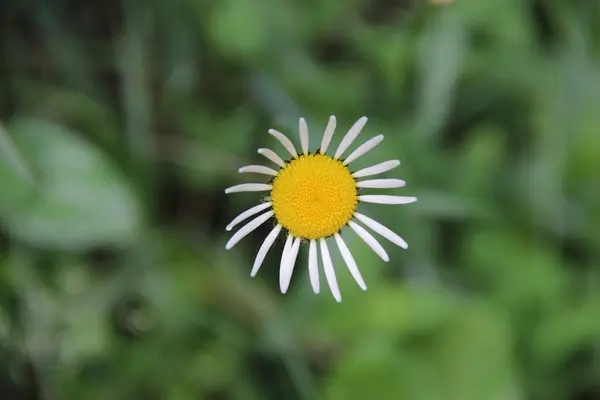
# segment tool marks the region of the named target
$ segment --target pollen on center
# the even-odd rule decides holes
[[[308,239],[315,239],[330,236],[339,231],[345,226],[352,217],[358,202],[356,183],[349,170],[342,162],[323,154],[301,155],[291,161],[282,168],[274,179],[271,194],[275,216],[279,223],[297,237]]]

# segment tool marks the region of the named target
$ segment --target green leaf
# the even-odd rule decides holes
[[[11,137],[1,124],[0,127],[0,180],[3,185],[3,189],[0,193],[0,214],[12,212],[11,205],[18,204],[24,200],[24,196],[34,187],[35,181],[30,165],[27,164],[23,155],[17,147]]]
[[[5,164],[5,166],[9,168],[23,179],[32,181],[33,179],[30,168],[24,161],[22,156],[14,144],[11,138],[1,124],[0,127],[0,161]]]
[[[10,125],[9,130],[17,147],[31,164],[38,182],[36,186],[19,184],[13,189],[12,183],[19,183],[7,169],[0,169],[0,181],[9,182],[8,189],[0,195],[0,216],[11,234],[36,246],[59,249],[74,250],[101,244],[123,244],[133,239],[140,224],[140,213],[139,206],[127,183],[105,156],[88,143],[59,126],[43,120],[21,119]]]

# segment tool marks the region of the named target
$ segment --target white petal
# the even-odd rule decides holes
[[[334,269],[327,244],[325,239],[321,237],[320,244],[321,254],[326,278],[331,291],[334,297],[337,302],[341,302],[342,300]]]
[[[360,195],[357,200],[364,202],[380,204],[409,204],[417,201],[417,197],[405,196],[383,195]]]
[[[287,235],[286,241],[284,245],[283,253],[287,253],[290,249],[293,243],[293,241],[294,237],[290,234]]]
[[[357,188],[374,188],[385,189],[405,187],[406,183],[405,181],[398,179],[374,179],[372,180],[368,180],[357,182]]]
[[[287,238],[286,236],[286,241],[283,248],[280,263],[280,271],[282,271],[286,262],[286,259],[291,248],[293,243],[294,237],[290,234],[288,234]]]
[[[284,269],[287,264],[287,260],[294,241],[294,237],[290,234],[288,234],[287,238],[286,236],[286,241],[284,245],[280,262],[280,281]]]
[[[275,176],[277,175],[277,171],[276,171],[271,168],[265,166],[257,165],[250,165],[240,168],[239,168],[238,172],[241,173],[255,173],[269,175]]]
[[[282,158],[273,151],[269,149],[265,148],[260,148],[259,150],[258,148],[258,153],[264,156],[273,162],[281,167],[284,167],[285,163]]]
[[[263,262],[268,252],[282,229],[282,225],[278,224],[273,229],[265,239],[260,248],[255,259],[253,267],[251,273],[251,277],[255,277]]]
[[[297,157],[298,155],[293,144],[289,138],[282,133],[274,129],[269,129],[268,133],[275,137],[293,157]]]
[[[354,230],[367,245],[381,258],[386,262],[389,262],[389,256],[379,242],[367,231],[364,228],[353,221],[349,221],[348,223],[352,230]]]
[[[361,117],[349,130],[342,140],[335,153],[334,158],[336,159],[340,158],[343,153],[353,142],[360,133],[367,121],[367,117]]]
[[[409,245],[402,238],[388,228],[376,221],[362,214],[355,212],[354,216],[360,221],[367,226],[388,240],[402,248],[407,249]]]
[[[299,131],[302,149],[302,150],[304,154],[308,154],[309,148],[309,136],[307,124],[305,119],[304,118],[300,118],[299,123]]]
[[[224,193],[228,194],[238,192],[245,192],[264,191],[268,191],[272,189],[272,186],[268,184],[252,183],[244,183],[246,184],[241,184],[227,188]]]
[[[395,168],[400,165],[400,160],[390,160],[375,165],[370,167],[364,168],[352,174],[353,177],[356,178],[364,177],[379,174],[390,170]]]
[[[280,287],[281,293],[285,294],[288,290],[298,253],[301,240],[300,238],[295,238],[293,243],[287,252],[283,261],[280,267]]]
[[[342,238],[339,233],[335,233],[334,237],[341,254],[349,270],[356,281],[363,291],[368,290],[356,263],[351,253],[346,244]]]
[[[384,135],[379,135],[364,143],[353,152],[344,160],[343,165],[347,165],[354,161],[371,150],[379,144],[384,139]]]
[[[325,130],[320,149],[320,153],[325,154],[336,128],[336,117],[332,115],[331,115]]]
[[[265,222],[275,213],[271,210],[259,216],[252,220],[237,231],[230,239],[227,243],[225,247],[227,250],[231,249],[234,245],[254,230]]]
[[[316,241],[313,239],[310,240],[309,253],[309,274],[311,285],[313,289],[314,293],[319,293],[320,287],[318,265],[318,261]]]
[[[271,202],[267,202],[262,204],[257,205],[245,211],[240,214],[226,226],[226,230],[229,231],[235,226],[239,223],[253,215],[254,215],[270,207],[272,203]]]

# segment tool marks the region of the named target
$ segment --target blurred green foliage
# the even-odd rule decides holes
[[[0,273],[0,399],[379,399],[436,400],[600,399],[600,3],[596,0],[408,1],[368,0],[153,0],[145,2],[110,0],[5,0],[0,3]],[[325,288],[316,296],[311,292],[302,251],[289,294],[280,295],[276,281],[280,242],[254,280],[248,277],[254,255],[268,228],[263,227],[227,253],[225,223],[256,202],[256,195],[225,196],[222,189],[239,181],[237,168],[257,160],[256,147],[275,145],[265,131],[272,126],[295,136],[298,116],[307,117],[312,141],[319,139],[329,115],[336,114],[342,131],[364,114],[371,118],[364,135],[386,134],[386,144],[359,160],[360,167],[396,157],[404,162],[397,172],[409,185],[403,192],[421,198],[414,206],[366,208],[410,243],[408,251],[386,246],[393,261],[384,265],[351,231],[346,236],[370,289],[362,293],[333,251],[344,301],[337,305]]]

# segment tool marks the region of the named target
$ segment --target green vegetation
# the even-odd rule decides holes
[[[126,0],[2,0],[0,8],[0,398],[9,400],[218,399],[582,400],[600,398],[600,3],[596,0],[455,0],[453,4],[428,4],[423,0],[175,0],[130,1]],[[403,162],[393,175],[409,182],[396,193],[419,196],[419,202],[408,206],[365,206],[368,212],[407,239],[408,251],[383,242],[392,260],[384,264],[351,230],[345,235],[370,290],[359,290],[336,250],[332,250],[344,301],[336,305],[322,278],[320,295],[311,294],[305,248],[301,253],[288,295],[279,294],[277,277],[282,241],[278,241],[256,278],[249,276],[256,251],[269,227],[260,229],[227,252],[225,224],[257,201],[256,194],[224,195],[224,188],[242,181],[236,168],[258,161],[257,147],[279,147],[266,131],[271,126],[297,137],[297,117],[307,117],[312,141],[320,137],[330,113],[338,117],[336,140],[360,115],[370,117],[362,137],[386,134],[386,142],[357,162],[361,167],[396,157]]]

